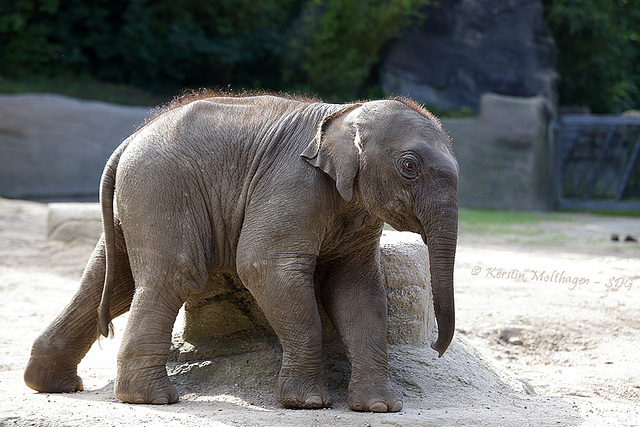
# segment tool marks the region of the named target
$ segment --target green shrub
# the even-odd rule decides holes
[[[376,86],[371,70],[378,61],[382,46],[418,15],[418,8],[429,0],[222,0],[215,1],[191,0],[94,0],[90,2],[77,0],[4,0],[0,5],[0,76],[16,79],[32,76],[90,77],[110,82],[132,85],[156,92],[175,92],[182,88],[203,86],[242,89],[266,88],[275,90],[294,89],[310,91],[327,98],[339,100],[365,95],[368,86]]]
[[[589,106],[595,113],[615,113],[632,108],[640,108],[640,0],[544,0],[546,19],[557,45],[557,66],[561,79],[559,86],[559,96],[561,104]]]
[[[292,41],[291,55],[296,57],[305,76],[302,82],[307,84],[310,91],[325,94],[331,99],[342,100],[365,96],[367,80],[373,77],[374,85],[378,82],[371,74],[373,66],[379,62],[381,49],[389,40],[398,35],[403,28],[421,17],[420,8],[431,2],[423,0],[401,0],[397,1],[373,0],[314,0],[304,16],[303,32],[299,38]]]

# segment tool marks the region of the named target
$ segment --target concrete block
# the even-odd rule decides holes
[[[101,215],[100,207],[98,203],[51,203],[48,205],[47,228],[47,238],[51,240],[55,240],[67,242],[80,243],[95,244],[102,234]]]
[[[426,342],[435,328],[435,318],[431,288],[428,254],[428,249],[419,235],[414,233],[391,231],[385,231],[380,242],[381,268],[387,293],[388,307],[388,328],[387,339],[390,344],[406,344],[419,345]]]
[[[468,119],[443,119],[442,123],[452,140],[452,144],[460,169],[458,196],[461,205],[472,207],[499,209],[546,210],[552,208],[555,201],[553,193],[553,147],[549,127],[549,114],[545,99],[539,96],[527,98],[514,97],[487,93],[482,96],[480,106],[480,116]]]

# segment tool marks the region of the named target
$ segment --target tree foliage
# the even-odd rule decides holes
[[[341,100],[362,95],[384,44],[417,16],[416,11],[429,0],[220,0],[216,1],[188,0],[0,0],[0,76],[17,77],[32,75],[92,76],[105,81],[134,85],[155,91],[175,91],[183,87],[210,86],[242,89],[267,88],[276,90],[296,88]]]
[[[156,92],[174,93],[181,88],[205,86],[239,89],[295,90],[309,92],[337,101],[373,95],[369,91],[377,85],[377,67],[383,47],[404,28],[420,18],[419,10],[431,0],[96,0],[0,0],[0,77],[22,78],[32,76],[92,77],[108,82],[132,85]],[[543,0],[547,22],[558,46],[559,95],[562,104],[587,105],[595,112],[613,112],[640,107],[640,0]]]
[[[557,67],[561,78],[559,89],[560,103],[567,105],[580,105],[589,106],[595,113],[618,112],[627,109],[640,108],[640,0],[544,0],[546,19],[557,45],[558,51]]]
[[[351,88],[360,86],[370,75],[371,69],[379,60],[380,52],[386,42],[395,36],[413,20],[421,19],[420,8],[430,2],[422,0],[315,0],[312,4],[314,8],[307,10],[301,35],[292,42],[290,55],[297,59],[309,90],[316,92],[324,92],[339,98],[341,94],[351,92]]]

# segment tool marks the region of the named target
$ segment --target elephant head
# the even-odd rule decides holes
[[[458,165],[452,153],[448,138],[437,119],[427,111],[411,101],[401,99],[369,102],[350,106],[324,119],[319,128],[316,140],[301,154],[309,163],[323,170],[335,180],[338,192],[345,200],[361,204],[371,214],[398,230],[419,233],[428,247],[434,307],[438,328],[438,339],[431,346],[442,356],[452,340],[455,326],[453,275],[457,235],[458,216],[457,199]]]

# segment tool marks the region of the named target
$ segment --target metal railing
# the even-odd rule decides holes
[[[564,209],[613,210],[640,210],[640,118],[631,117],[583,115],[585,116],[562,116],[555,127],[555,189],[558,208]]]

